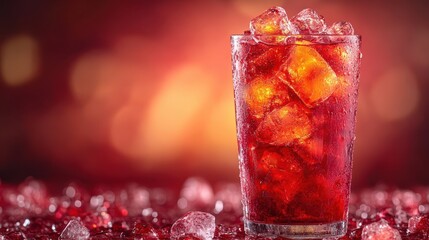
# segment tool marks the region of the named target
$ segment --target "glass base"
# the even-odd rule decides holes
[[[318,238],[337,237],[341,237],[345,235],[347,230],[347,226],[346,221],[343,221],[326,224],[302,225],[292,225],[270,224],[256,223],[245,219],[244,222],[245,233],[249,235],[265,237],[284,237],[292,239],[309,239]]]

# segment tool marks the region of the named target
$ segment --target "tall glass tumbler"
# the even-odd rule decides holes
[[[233,75],[240,174],[244,213],[244,222],[246,234],[263,236],[280,236],[297,239],[337,236],[342,236],[346,233],[352,165],[352,156],[355,131],[359,72],[361,56],[360,48],[361,40],[359,35],[303,35],[273,36],[231,35]]]

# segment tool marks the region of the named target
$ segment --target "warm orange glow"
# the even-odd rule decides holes
[[[80,1],[63,1],[56,4],[38,3],[38,7],[28,11],[28,6],[17,1],[9,1],[0,17],[4,23],[0,40],[0,148],[0,174],[3,180],[24,179],[34,165],[34,173],[47,178],[52,171],[69,171],[70,175],[96,180],[98,176],[112,177],[134,173],[136,178],[160,172],[168,176],[175,174],[203,174],[210,172],[220,178],[238,179],[237,159],[229,35],[249,30],[249,21],[272,6],[285,7],[289,19],[304,8],[311,7],[324,16],[328,25],[338,21],[350,21],[356,33],[362,35],[362,61],[357,118],[356,141],[353,182],[360,186],[378,181],[385,176],[410,176],[400,171],[407,168],[418,178],[429,182],[429,176],[423,171],[428,154],[425,147],[428,113],[426,108],[428,99],[429,39],[428,23],[423,1],[386,3],[378,1],[310,1],[310,5],[301,2],[233,0],[229,1],[174,1],[164,4],[154,1],[119,1],[109,4],[94,2],[89,6]],[[302,99],[312,106],[332,93],[333,97],[342,95],[349,86],[347,80],[353,73],[352,65],[339,66],[338,62],[346,63],[355,56],[351,49],[341,48],[324,51],[339,46],[329,45],[318,47],[302,41],[297,49],[314,55],[313,59],[305,58],[302,64],[297,61],[292,73],[304,67],[327,71],[322,76],[311,73],[312,82],[304,82],[304,88],[294,87]],[[287,83],[292,79],[286,67],[283,82],[288,92],[266,78],[271,74],[265,72],[250,86],[245,104],[251,109],[255,122],[264,121],[261,116],[291,103],[283,97],[293,92]],[[278,53],[266,52],[252,58],[251,63],[264,68],[264,64],[280,64],[286,60]],[[303,149],[303,152],[320,153],[321,142],[310,136],[305,141],[314,142],[315,149]],[[320,56],[329,64],[337,77],[335,87],[335,78]],[[385,162],[391,171],[378,171]],[[82,13],[94,16],[90,21],[81,17]],[[270,110],[259,106],[271,102]],[[296,132],[301,136],[306,132],[306,127]],[[172,173],[168,166],[179,168]],[[75,171],[75,167],[86,172]]]
[[[420,97],[420,93],[417,85],[417,81],[414,73],[410,71],[410,69],[404,66],[400,66],[398,67],[392,68],[385,73],[378,81],[374,82],[371,92],[370,98],[373,105],[373,108],[377,116],[384,121],[392,121],[404,119],[408,117],[417,109]]]
[[[201,156],[206,158],[210,155],[210,159],[216,159],[215,161],[211,161],[214,167],[221,167],[230,166],[235,169],[237,165],[236,157],[237,155],[236,132],[234,108],[232,91],[228,91],[230,93],[223,96],[210,107],[206,108],[210,111],[206,117],[204,115],[202,123],[204,127],[204,131],[202,135],[202,140],[206,139],[207,144],[206,148],[201,151]],[[218,163],[222,161],[222,165]]]
[[[137,141],[139,137],[137,130],[139,125],[144,121],[143,107],[135,103],[128,103],[115,114],[111,123],[110,134],[110,140],[114,148],[131,159],[132,160],[140,159],[139,158],[141,150],[137,144]],[[146,160],[143,167],[149,168],[153,167],[154,163]],[[143,166],[143,163],[138,164]]]
[[[203,110],[210,99],[211,91],[214,81],[211,75],[206,73],[202,68],[195,64],[185,64],[169,73],[165,80],[163,85],[152,101],[147,111],[147,118],[142,124],[139,129],[141,153],[146,159],[155,159],[167,161],[175,160],[173,156],[176,156],[185,149],[186,145],[187,135],[195,126],[193,121],[197,115]]]
[[[282,68],[279,77],[292,88],[307,106],[312,107],[325,100],[333,93],[338,83],[337,77],[334,71],[313,47],[309,46],[295,46],[292,50],[288,59]]]
[[[1,66],[1,73],[6,84],[10,86],[19,86],[24,84],[32,80],[35,76],[38,70],[40,64],[38,44],[35,39],[29,36],[25,35],[21,35],[19,36],[15,36],[10,38],[2,45],[1,50],[0,62]]]
[[[97,89],[98,85],[102,84],[103,79],[101,77],[103,69],[109,66],[112,60],[111,56],[104,53],[98,52],[94,52],[83,56],[77,60],[73,68],[70,81],[71,89],[75,97],[79,100],[84,102],[89,100],[94,97],[95,93]]]

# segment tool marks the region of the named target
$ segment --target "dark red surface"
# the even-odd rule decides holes
[[[183,189],[154,188],[147,188],[143,185],[131,184],[115,187],[98,186],[87,188],[71,183],[57,192],[58,186],[37,181],[29,180],[19,185],[0,185],[0,236],[4,239],[58,239],[66,226],[71,220],[80,221],[89,231],[91,239],[169,239],[171,227],[175,221],[190,211],[202,211],[210,213],[216,218],[216,227],[214,239],[245,239],[241,218],[241,206],[237,200],[240,196],[238,184],[220,184],[210,185],[202,179],[193,178]],[[422,187],[411,190],[401,190],[393,188],[379,187],[367,189],[351,195],[349,221],[347,235],[340,239],[361,239],[362,230],[367,225],[385,219],[392,228],[399,230],[403,240],[427,239],[429,231],[428,217],[429,209],[429,187]],[[191,234],[181,239],[199,239]],[[189,195],[192,189],[201,189]],[[178,202],[187,201],[186,207]]]

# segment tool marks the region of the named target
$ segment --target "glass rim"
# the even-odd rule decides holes
[[[320,37],[322,36],[327,37],[359,37],[360,39],[361,35],[359,34],[326,34],[321,33],[317,34],[274,34],[270,35],[266,34],[232,34],[229,36],[234,37],[244,37],[248,36],[250,37],[254,36],[269,37],[313,37],[311,36]]]

